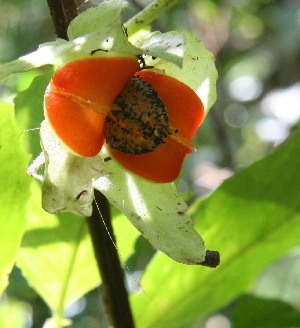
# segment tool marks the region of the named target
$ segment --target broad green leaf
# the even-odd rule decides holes
[[[43,298],[58,319],[62,319],[63,311],[65,307],[99,284],[100,280],[86,224],[83,218],[69,213],[61,215],[52,215],[44,211],[40,205],[41,201],[40,190],[36,182],[33,181],[31,190],[32,194],[27,207],[27,229],[23,239],[17,262],[18,266],[29,283]]]
[[[2,104],[0,106],[0,161],[1,165],[0,174],[1,187],[0,200],[0,259],[0,294],[7,285],[8,275],[14,264],[20,245],[21,240],[25,227],[25,209],[29,194],[29,188],[30,180],[26,173],[26,166],[29,158],[20,150],[18,138],[21,132],[17,129],[15,122],[13,106],[10,104]]]
[[[8,78],[11,74],[28,71],[45,65],[50,64],[56,65],[63,62],[63,54],[67,54],[66,56],[68,59],[69,47],[70,47],[69,42],[61,39],[58,39],[55,41],[43,44],[35,51],[26,55],[20,57],[20,58],[0,66],[0,80]]]
[[[0,327],[7,328],[5,327],[16,328],[22,328],[26,327],[26,317],[28,317],[28,312],[26,311],[26,307],[22,303],[14,301],[5,301],[3,300],[0,304]]]
[[[18,257],[17,264],[30,285],[38,292],[52,310],[54,315],[54,320],[59,324],[63,318],[63,311],[65,307],[75,301],[100,284],[100,276],[95,262],[94,253],[90,240],[90,238],[84,218],[69,213],[58,215],[53,215],[46,212],[41,208],[41,190],[35,182],[31,186],[32,197],[30,198],[26,213],[28,218],[27,229],[23,239],[22,246]],[[134,252],[134,244],[137,237],[138,233],[130,224],[123,215],[119,215],[115,216],[113,221],[117,244],[123,261]]]
[[[268,265],[299,243],[300,223],[300,145],[299,141],[300,131],[297,131],[288,141],[277,149],[273,154],[241,171],[227,181],[208,198],[193,205],[191,212],[192,216],[195,220],[196,228],[200,231],[209,247],[219,250],[221,254],[221,265],[215,270],[199,267],[189,267],[172,262],[162,254],[157,255],[149,266],[147,271],[142,281],[142,286],[148,295],[133,295],[132,303],[138,327],[155,327],[174,328],[183,326],[207,315],[225,305],[250,288],[259,273]]]
[[[16,96],[14,100],[15,106],[16,118],[18,126],[24,131],[20,137],[20,144],[22,147],[24,149],[35,157],[41,152],[40,139],[39,134],[39,130],[27,130],[30,129],[39,129],[40,125],[44,118],[43,105],[44,99],[44,93],[53,73],[53,69],[49,69],[49,71],[44,74],[40,76],[35,77],[29,87],[25,90],[21,92]]]
[[[278,300],[265,299],[261,299],[250,295],[246,295],[240,298],[233,313],[232,324],[232,328],[280,328],[299,327],[300,319],[300,312],[295,308],[285,303]]]
[[[114,233],[116,238],[116,244],[120,258],[121,264],[124,265],[124,261],[135,252],[135,245],[136,241],[140,234],[130,223],[127,219],[125,215],[116,211],[118,213],[115,215],[113,215],[113,221],[112,219]]]

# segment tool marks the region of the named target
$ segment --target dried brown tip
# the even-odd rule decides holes
[[[220,263],[220,253],[217,251],[213,251],[207,250],[206,253],[205,260],[203,262],[199,263],[199,265],[206,266],[212,268],[216,268]]]

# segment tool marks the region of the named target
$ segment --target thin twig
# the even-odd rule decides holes
[[[67,23],[63,6],[62,1],[58,0],[47,0],[49,9],[50,9],[50,12],[54,26],[56,35],[59,38],[63,39],[68,40],[67,31]]]
[[[67,28],[72,20],[78,15],[78,11],[76,1],[74,0],[47,0],[51,15],[55,29],[55,32],[58,38],[68,40],[67,32]]]
[[[110,211],[110,207],[108,202],[104,195],[95,190],[95,201],[93,203],[93,212],[91,217],[87,219],[97,261],[101,272],[102,280],[102,288],[104,296],[104,300],[108,314],[112,321],[114,328],[133,328],[134,326],[133,320],[130,309],[127,292],[124,283],[124,278],[117,251],[115,247],[115,240],[113,235],[113,231],[111,223]]]
[[[79,12],[77,7],[77,3],[76,0],[62,0],[63,5],[65,13],[66,20],[67,26],[68,26],[73,19],[77,16],[78,16]]]
[[[129,35],[133,34],[142,28],[147,26],[153,22],[155,20],[162,14],[171,7],[176,4],[178,0],[154,0],[154,1],[136,15],[129,20],[124,24],[126,29],[127,29]]]

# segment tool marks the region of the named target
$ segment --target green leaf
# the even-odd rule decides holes
[[[232,323],[232,328],[284,328],[299,327],[300,319],[300,312],[291,306],[285,303],[278,300],[272,300],[262,299],[249,295],[245,295],[239,300],[233,314]]]
[[[196,227],[202,234],[207,245],[221,252],[221,265],[215,270],[204,268],[183,266],[169,260],[162,254],[157,255],[150,265],[142,281],[142,286],[148,295],[133,295],[132,303],[138,327],[181,327],[207,315],[225,305],[250,288],[259,273],[269,264],[283,255],[291,248],[299,243],[300,219],[300,155],[300,131],[297,131],[288,141],[276,150],[273,154],[241,171],[227,181],[209,197],[202,201],[195,203],[191,211],[192,215],[195,219]],[[154,300],[149,302],[149,297]]]
[[[141,234],[132,226],[123,213],[117,212],[116,210],[117,214],[113,215],[113,221],[112,219],[114,233],[116,237],[116,243],[122,266],[124,261],[135,252],[135,245],[136,241]]]
[[[0,106],[0,161],[1,165],[0,176],[1,185],[0,202],[0,212],[1,216],[0,225],[0,294],[8,284],[8,275],[14,264],[20,245],[21,240],[25,227],[25,209],[27,200],[29,196],[29,186],[30,180],[26,173],[26,169],[28,158],[20,149],[18,139],[20,132],[17,128],[15,123],[13,106],[10,104],[2,104]]]
[[[27,129],[39,129],[40,125],[44,118],[43,104],[44,98],[44,93],[53,73],[53,69],[49,69],[49,71],[44,74],[40,76],[35,77],[29,87],[25,90],[21,92],[16,96],[14,100],[15,106],[16,118],[18,126],[24,131],[20,137],[20,144],[24,150],[36,157],[41,151],[40,141],[39,130],[32,131]]]
[[[70,56],[69,51],[69,42],[59,39],[55,41],[47,43],[41,45],[38,50],[28,54],[20,57],[20,58],[0,66],[0,80],[3,80],[9,77],[10,75],[15,73],[28,71],[48,64],[59,64],[63,59],[63,54],[66,54],[66,59]]]
[[[18,257],[17,264],[28,282],[41,296],[52,310],[54,317],[53,319],[59,326],[63,319],[64,308],[84,295],[89,291],[99,285],[100,279],[98,268],[95,261],[93,248],[90,241],[90,237],[84,218],[70,213],[58,215],[53,215],[46,212],[41,208],[41,192],[37,183],[33,182],[31,188],[32,195],[28,203],[27,212],[28,221],[27,226],[27,230],[24,236],[21,249]],[[123,215],[118,214],[114,216],[113,222],[117,243],[122,259],[125,260],[134,250],[134,244],[137,237],[138,233],[130,224]]]
[[[90,238],[84,218],[69,213],[60,215],[52,215],[46,212],[41,208],[40,189],[36,182],[33,181],[31,188],[32,195],[27,207],[27,219],[28,217],[27,229],[22,242],[22,246],[16,263],[29,283],[43,298],[52,310],[58,322],[62,319],[64,308],[71,303],[99,284],[100,280],[99,273],[95,261],[93,250],[91,245]]]
[[[1,302],[0,309],[0,327],[2,327],[21,328],[26,327],[26,318],[28,314],[24,305],[21,303],[14,301],[6,301],[2,300]]]

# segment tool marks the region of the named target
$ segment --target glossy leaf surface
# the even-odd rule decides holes
[[[290,139],[271,155],[241,171],[227,181],[209,197],[202,201],[195,203],[190,212],[195,220],[196,228],[202,233],[207,246],[220,251],[221,263],[219,267],[214,270],[204,268],[183,266],[173,262],[162,254],[157,255],[150,265],[142,281],[142,285],[148,295],[134,295],[132,299],[134,311],[138,326],[143,327],[155,327],[160,326],[174,328],[183,326],[205,316],[227,304],[239,295],[249,289],[254,282],[258,274],[269,264],[284,254],[291,248],[299,243],[300,217],[300,191],[299,187],[300,175],[300,146],[299,141],[300,133],[298,130]],[[149,294],[154,301],[149,301]]]
[[[12,105],[2,103],[0,106],[0,161],[1,165],[0,176],[1,185],[0,202],[1,217],[0,224],[0,293],[2,293],[8,283],[8,275],[14,264],[25,228],[26,217],[25,212],[26,205],[29,195],[29,190],[30,178],[24,174],[28,160],[28,157],[21,150],[18,143],[18,138],[21,132],[17,128],[14,119],[14,111]]]
[[[232,328],[250,328],[254,327],[273,328],[277,328],[298,327],[300,320],[300,312],[295,308],[290,305],[276,299],[260,299],[260,298],[248,295],[245,295],[238,301],[237,306],[234,312],[232,320]]]

